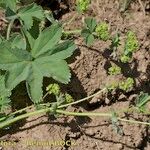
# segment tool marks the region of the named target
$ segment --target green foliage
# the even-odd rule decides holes
[[[131,78],[127,78],[126,80],[121,82],[120,84],[119,82],[119,89],[120,89],[127,92],[131,90],[133,88],[134,84],[134,80]]]
[[[117,49],[120,44],[120,34],[118,32],[117,35],[116,33],[114,37],[113,35],[111,42],[111,46],[112,50],[117,50]]]
[[[116,75],[121,74],[121,68],[116,65],[114,65],[108,69],[108,73],[111,75]]]
[[[95,29],[97,24],[96,25],[96,20],[93,18],[86,18],[85,21],[85,25],[86,25],[84,29],[82,30],[81,34],[84,38],[85,39],[85,43],[89,46],[93,43],[95,38],[94,37],[93,33]]]
[[[134,52],[138,49],[138,44],[139,46],[137,38],[134,32],[130,31],[127,33],[127,37],[125,47],[125,54],[128,54],[129,52],[133,53]]]
[[[91,33],[94,32],[95,29],[97,25],[96,20],[93,18],[86,18],[85,21],[86,27]]]
[[[135,83],[133,79],[129,77],[130,78],[128,78],[125,80],[118,82],[116,81],[111,84],[108,86],[107,87],[108,90],[111,91],[117,89],[124,90],[122,91],[128,92],[132,90],[134,86],[134,82]]]
[[[0,96],[0,111],[1,113],[6,112],[4,111],[10,107],[10,105],[11,101],[8,97]]]
[[[70,103],[74,101],[74,100],[70,94],[66,93],[65,92],[65,97],[66,103]]]
[[[21,23],[23,23],[27,29],[30,29],[32,27],[33,23],[33,19],[43,20],[44,16],[44,12],[42,8],[36,4],[34,3],[30,5],[28,5],[24,7],[19,8],[16,12],[13,11],[9,8],[7,8],[6,15],[8,20],[12,20],[19,19]]]
[[[58,84],[54,83],[55,84],[49,84],[51,85],[47,86],[46,91],[50,94],[59,95],[60,93],[60,88]]]
[[[83,12],[87,11],[91,2],[91,0],[76,0],[77,9],[78,11],[83,13]]]
[[[127,55],[129,56],[125,55],[122,55],[124,56],[121,56],[121,61],[122,63],[126,63],[130,61],[131,61],[132,57],[132,56]]]
[[[107,23],[105,22],[103,22],[98,25],[97,26],[95,31],[99,39],[100,38],[102,40],[106,41],[110,38],[109,31],[109,27]]]
[[[42,97],[42,87],[43,77],[51,77],[58,81],[62,82],[63,83],[68,83],[70,80],[70,73],[69,68],[65,60],[63,59],[65,59],[72,55],[73,51],[77,48],[76,47],[72,41],[67,41],[63,43],[59,44],[60,38],[61,40],[62,31],[62,27],[57,23],[50,26],[52,27],[47,28],[40,33],[37,39],[34,39],[26,30],[26,35],[27,39],[30,44],[28,47],[30,47],[29,51],[17,48],[12,49],[10,42],[8,41],[0,45],[0,69],[7,70],[8,72],[6,80],[6,87],[10,89],[11,90],[16,87],[19,83],[25,80],[26,80],[26,83],[29,95],[35,104],[41,101]]]
[[[56,115],[61,114],[81,116],[106,116],[111,118],[113,127],[117,132],[122,135],[122,130],[119,126],[119,120],[129,122],[150,125],[149,123],[145,122],[144,123],[132,120],[123,119],[117,115],[120,113],[88,113],[68,112],[63,110],[68,106],[80,103],[101,93],[107,90],[120,89],[127,92],[131,90],[134,85],[134,81],[131,77],[119,83],[115,82],[111,85],[92,95],[74,102],[73,97],[69,94],[65,92],[62,92],[58,84],[50,84],[46,89],[47,93],[43,97],[43,91],[42,89],[44,77],[52,78],[62,83],[67,84],[70,80],[71,74],[66,59],[72,55],[76,48],[74,42],[69,40],[64,42],[62,39],[62,33],[67,36],[68,34],[81,33],[85,40],[87,46],[91,45],[96,38],[106,41],[111,39],[111,46],[113,51],[117,49],[120,44],[120,35],[117,33],[114,37],[110,38],[109,31],[109,27],[107,23],[103,22],[98,25],[94,18],[85,18],[85,26],[83,30],[79,30],[65,32],[62,27],[54,17],[50,11],[44,11],[43,8],[34,3],[35,0],[0,0],[0,7],[3,8],[6,15],[6,22],[8,22],[8,27],[6,33],[6,39],[0,35],[0,128],[6,127],[15,122],[21,119],[41,113],[51,113],[56,116]],[[27,93],[35,105],[7,114],[6,114],[11,102],[10,100],[11,92],[16,86],[23,81],[26,83]],[[125,63],[130,61],[132,59],[132,55],[138,48],[138,40],[133,32],[129,31],[127,35],[124,52],[120,60]],[[150,99],[150,96],[146,93],[141,93],[137,101],[136,108],[145,113],[145,107]],[[89,0],[77,0],[77,8],[82,13],[87,10],[91,1]],[[121,68],[115,65],[112,65],[107,72],[111,75],[116,75],[121,73]],[[42,101],[49,93],[56,97],[52,102],[45,103],[41,103]],[[19,26],[21,31],[10,33],[15,30],[11,30],[16,20],[20,22]],[[34,111],[25,113],[23,112],[33,107],[38,108]],[[45,29],[46,21],[50,21],[51,26],[46,28]]]
[[[19,0],[0,0],[0,7],[5,8],[3,9],[9,8],[14,11],[16,10],[16,5],[18,1]]]
[[[124,52],[123,56],[121,58],[121,62],[125,63],[129,62],[132,58],[133,51],[134,53],[138,48],[139,46],[137,38],[134,32],[130,31],[127,33],[127,37],[125,45]]]
[[[148,93],[144,93],[142,91],[137,99],[136,103],[136,107],[142,112],[145,112],[146,110],[146,105],[150,100],[150,95]]]
[[[56,96],[56,100],[60,102],[60,100],[62,104],[62,102],[65,103],[63,102],[67,103],[70,103],[74,101],[71,95],[67,93],[65,93],[65,94],[61,92],[60,86],[58,84],[54,83],[55,84],[51,84],[47,86],[46,91],[49,93],[47,94],[52,94]]]
[[[5,86],[5,75],[0,75],[0,113],[3,113],[9,106],[10,108],[10,101],[9,96],[11,95],[11,91],[8,90]]]
[[[92,44],[93,44],[94,40],[94,37],[88,29],[83,29],[81,33],[81,34],[84,38],[86,45],[89,46]]]

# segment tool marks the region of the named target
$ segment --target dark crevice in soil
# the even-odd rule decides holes
[[[142,133],[146,135],[143,135],[142,140],[140,144],[137,148],[139,148],[141,150],[145,150],[146,146],[147,148],[148,143],[150,143],[150,138],[149,127],[146,127],[146,129],[145,133]]]

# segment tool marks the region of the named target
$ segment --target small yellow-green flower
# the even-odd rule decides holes
[[[126,91],[129,91],[133,88],[134,84],[134,80],[133,79],[129,77],[130,78],[127,78],[124,82],[123,80],[120,84],[119,82],[119,89]]]
[[[108,69],[108,73],[111,75],[116,75],[121,74],[121,68],[115,65],[113,66]]]
[[[95,31],[97,35],[100,39],[105,41],[109,39],[109,27],[107,23],[105,22],[100,23],[102,24],[97,25],[96,30]]]
[[[76,2],[78,10],[82,12],[83,12],[87,11],[89,6],[91,2],[91,0],[77,0]]]
[[[122,63],[126,63],[130,61],[130,60],[133,58],[128,56],[128,55],[125,55],[121,56],[121,61]]]
[[[67,93],[66,92],[65,97],[66,103],[70,103],[74,101],[71,95]]]
[[[139,45],[138,42],[137,38],[134,32],[130,31],[127,33],[126,45],[125,46],[125,51],[131,52],[132,53],[137,50]]]
[[[59,95],[60,93],[60,89],[59,85],[54,83],[55,84],[49,84],[51,85],[47,86],[46,91],[50,94]]]

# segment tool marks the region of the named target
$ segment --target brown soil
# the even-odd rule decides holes
[[[123,38],[127,30],[132,30],[137,34],[140,45],[139,50],[134,54],[134,58],[132,63],[128,65],[124,65],[110,59],[110,50],[109,52],[110,41],[106,42],[98,41],[90,48],[86,47],[82,38],[77,37],[75,41],[79,48],[74,60],[70,65],[72,72],[72,78],[71,83],[64,88],[76,99],[82,98],[95,92],[101,89],[117,80],[119,81],[126,77],[132,77],[136,82],[135,88],[131,91],[127,93],[117,92],[93,98],[92,100],[76,107],[69,107],[68,110],[73,111],[107,112],[113,110],[121,110],[129,107],[129,105],[135,101],[135,97],[142,91],[150,93],[150,18],[150,4],[149,0],[143,0],[142,2],[145,9],[145,15],[138,1],[133,2],[126,12],[120,14],[118,1],[114,0],[93,0],[89,10],[86,14],[86,16],[91,16],[95,17],[97,21],[107,21],[110,25],[112,34],[114,34],[118,28]],[[150,150],[150,132],[149,127],[143,125],[139,125],[124,123],[120,122],[120,127],[123,131],[122,134],[117,134],[112,127],[111,121],[106,118],[94,117],[65,117],[61,116],[56,119],[49,118],[46,116],[36,116],[28,119],[14,125],[13,129],[7,130],[7,134],[2,132],[1,141],[8,141],[14,146],[1,146],[1,149],[8,150],[50,150],[48,149],[57,150],[131,150],[129,149],[138,150]],[[122,68],[123,75],[115,76],[111,76],[107,74],[107,70],[111,62],[116,63]],[[73,29],[82,27],[82,21],[85,16],[77,16],[73,22],[65,27],[68,29]],[[144,116],[139,114],[129,115],[123,114],[124,118],[128,118],[143,121],[148,121],[150,116]],[[66,22],[76,14],[72,5],[70,12],[63,15],[61,21]],[[73,146],[66,146],[68,145],[61,146],[61,141],[67,141],[71,140]],[[60,142],[50,146],[46,146],[45,141],[54,142]],[[32,141],[36,142],[35,145],[31,145]]]

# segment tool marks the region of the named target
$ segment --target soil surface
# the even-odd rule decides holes
[[[111,33],[114,34],[118,31],[121,33],[121,37],[124,38],[125,34],[129,29],[135,32],[138,38],[140,45],[139,50],[134,54],[132,63],[127,65],[119,63],[111,59],[109,49],[111,42],[96,41],[92,47],[86,47],[82,38],[77,36],[75,38],[75,42],[79,48],[74,56],[68,60],[70,64],[72,75],[71,83],[64,87],[74,98],[76,100],[92,94],[105,87],[105,86],[128,77],[134,78],[136,84],[132,91],[125,93],[118,91],[108,94],[102,94],[101,96],[95,97],[89,101],[77,106],[70,107],[66,110],[72,111],[89,112],[107,112],[113,110],[121,110],[129,107],[131,103],[135,103],[135,97],[142,91],[146,92],[150,94],[150,0],[143,0],[141,5],[138,0],[132,3],[130,7],[125,12],[121,12],[122,6],[118,0],[92,0],[92,3],[88,11],[84,16],[78,15],[76,11],[74,11],[74,1],[67,3],[63,3],[67,8],[69,5],[69,9],[58,19],[63,22],[68,22],[74,16],[76,17],[71,23],[66,25],[65,30],[77,29],[83,26],[84,17],[91,16],[95,18],[98,22],[105,21],[109,23]],[[96,117],[70,117],[60,116],[56,119],[51,117],[43,116],[44,115],[29,118],[20,123],[16,123],[13,128],[1,133],[0,141],[2,141],[0,149],[5,150],[85,150],[150,150],[150,128],[144,125],[132,124],[121,122],[119,126],[121,130],[120,134],[116,133],[112,125],[111,121],[106,118]],[[111,63],[115,63],[121,67],[123,75],[109,76],[107,72]],[[149,121],[149,116],[138,114],[130,115],[132,114],[122,114],[123,117],[143,121]],[[0,23],[0,29],[2,24]]]

